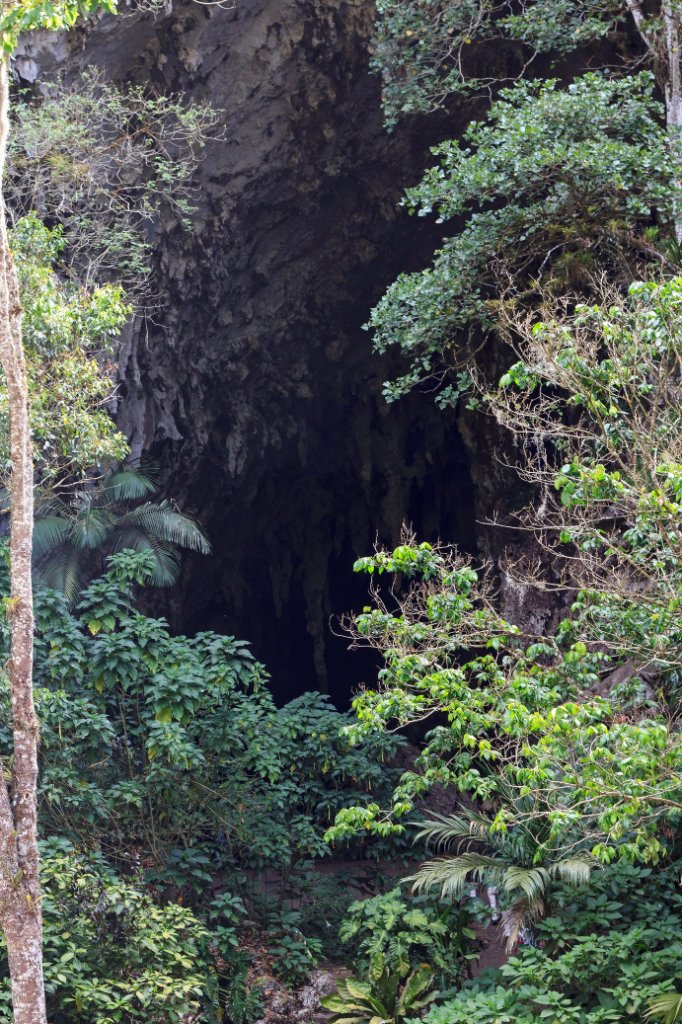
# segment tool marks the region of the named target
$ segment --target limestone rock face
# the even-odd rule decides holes
[[[404,184],[415,181],[428,158],[428,146],[459,127],[452,121],[412,122],[390,136],[382,126],[378,82],[367,70],[372,7],[368,0],[235,0],[234,6],[179,0],[165,13],[102,17],[93,27],[62,40],[34,38],[18,58],[17,70],[29,82],[59,73],[72,77],[91,64],[103,68],[113,81],[147,82],[155,89],[184,93],[188,101],[207,99],[221,111],[222,138],[209,144],[196,183],[196,211],[191,232],[172,222],[155,226],[156,282],[164,307],[152,320],[138,324],[122,346],[119,419],[136,453],[151,452],[160,462],[164,491],[205,524],[214,545],[214,556],[187,561],[181,586],[168,609],[178,629],[218,628],[247,638],[273,671],[275,688],[289,694],[329,683],[339,697],[365,667],[361,657],[347,663],[344,643],[329,632],[329,616],[362,604],[366,584],[352,576],[352,562],[378,539],[394,543],[405,518],[422,534],[475,546],[475,502],[466,450],[453,417],[442,416],[424,394],[388,407],[381,396],[381,383],[395,369],[371,354],[370,337],[361,329],[372,305],[399,271],[426,265],[442,229],[408,217],[398,205]]]

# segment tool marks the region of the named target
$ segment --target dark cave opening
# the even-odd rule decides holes
[[[214,550],[211,558],[189,558],[172,617],[175,627],[189,633],[209,628],[246,639],[270,673],[272,691],[280,704],[314,688],[327,692],[337,707],[346,708],[355,689],[376,679],[378,656],[365,650],[349,651],[337,618],[368,603],[367,577],[353,573],[353,562],[376,544],[397,545],[404,522],[410,524],[421,539],[450,541],[469,553],[477,550],[475,498],[469,463],[471,452],[460,432],[457,413],[439,411],[429,393],[414,393],[389,406],[382,395],[382,382],[401,371],[395,354],[378,358],[362,325],[384,288],[400,271],[421,268],[442,236],[437,225],[401,216],[357,176],[327,180],[313,207],[305,196],[305,214],[293,207],[272,232],[273,212],[259,208],[252,218],[247,270],[230,281],[227,292],[205,298],[205,314],[211,314],[202,345],[220,352],[198,390],[203,403],[195,414],[207,436],[204,446],[164,445],[168,494],[178,493],[207,528]],[[278,254],[277,267],[265,278],[259,269],[270,244]],[[185,472],[192,486],[173,491]],[[185,387],[197,388],[191,374]]]
[[[246,270],[231,280],[226,291],[191,305],[198,319],[191,329],[211,358],[185,376],[185,402],[196,418],[190,443],[160,445],[167,491],[203,522],[214,546],[210,558],[189,557],[170,613],[174,627],[189,634],[209,628],[247,640],[270,674],[272,691],[280,704],[312,689],[326,691],[337,707],[346,708],[355,689],[376,679],[378,656],[366,650],[349,651],[337,618],[368,603],[367,577],[353,573],[353,562],[376,544],[397,545],[404,522],[410,524],[421,539],[448,541],[473,554],[477,548],[475,497],[469,463],[471,452],[460,432],[457,413],[439,411],[429,393],[414,393],[389,406],[382,395],[382,382],[401,371],[396,356],[378,357],[362,324],[383,290],[399,270],[421,267],[441,236],[438,227],[396,215],[395,207],[367,204],[372,197],[361,181],[327,181],[309,217],[294,209],[274,234],[266,229],[270,221],[260,207],[253,219]],[[287,237],[286,251],[268,279],[251,269],[252,252],[259,266],[267,243],[280,248]],[[205,441],[197,445],[198,426]],[[359,243],[369,235],[372,246]]]
[[[352,572],[355,559],[379,544],[396,545],[405,521],[424,539],[454,542],[467,551],[476,551],[477,528],[470,452],[455,415],[439,412],[428,394],[415,394],[389,407],[382,397],[382,382],[402,371],[398,359],[376,357],[362,323],[397,274],[427,266],[444,233],[432,218],[409,218],[399,204],[403,190],[432,160],[428,147],[455,132],[468,116],[465,103],[437,115],[409,118],[392,134],[384,128],[378,80],[368,69],[372,5],[351,5],[340,18],[337,6],[288,4],[287,34],[273,42],[272,26],[282,24],[281,2],[262,0],[210,19],[182,0],[147,38],[132,31],[112,50],[106,38],[92,37],[100,61],[145,82],[150,66],[170,90],[210,101],[220,112],[225,131],[208,145],[196,181],[197,206],[190,232],[171,224],[160,230],[156,254],[159,290],[164,296],[163,323],[151,323],[130,338],[121,358],[119,425],[130,439],[134,457],[148,452],[160,465],[163,493],[207,527],[214,554],[184,558],[182,579],[173,593],[152,598],[179,633],[213,629],[245,639],[270,672],[274,694],[280,703],[311,689],[326,689],[337,706],[346,707],[355,688],[376,678],[376,659],[367,652],[351,652],[330,622],[367,602],[367,579]],[[160,46],[168,57],[161,67],[156,58]]]
[[[338,708],[346,708],[358,686],[375,681],[379,660],[374,651],[350,650],[339,617],[368,603],[368,578],[353,572],[353,562],[376,544],[398,544],[403,522],[411,525],[420,539],[455,541],[463,551],[476,551],[473,487],[467,464],[467,454],[454,421],[448,421],[425,396],[414,395],[401,406],[386,407],[380,394],[372,397],[374,417],[404,450],[402,466],[393,465],[393,446],[384,446],[385,435],[379,430],[374,463],[360,467],[346,422],[331,422],[338,443],[330,444],[327,430],[316,436],[317,456],[300,463],[293,446],[285,458],[282,452],[270,453],[268,470],[259,487],[246,502],[233,501],[231,514],[213,492],[214,518],[207,524],[214,548],[212,556],[189,558],[184,574],[181,605],[176,605],[175,624],[190,633],[209,628],[246,639],[270,673],[272,692],[281,704],[310,689],[323,689]],[[215,474],[208,474],[216,489],[221,485]],[[352,421],[352,405],[345,411]]]

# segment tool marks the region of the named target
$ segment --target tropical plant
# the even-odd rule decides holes
[[[402,724],[440,714],[441,722],[430,732],[415,771],[406,773],[393,798],[393,822],[377,807],[343,811],[331,836],[396,827],[429,785],[447,783],[479,800],[493,800],[495,832],[542,818],[549,830],[548,850],[587,849],[604,862],[620,857],[655,861],[674,847],[682,804],[682,745],[676,723],[680,712],[682,572],[682,414],[678,398],[681,376],[682,279],[656,284],[639,284],[607,304],[568,310],[534,327],[516,322],[520,359],[481,400],[519,438],[520,474],[540,486],[543,500],[519,515],[545,558],[535,570],[518,559],[503,562],[502,570],[522,594],[544,586],[573,596],[570,613],[553,636],[527,636],[496,611],[494,589],[484,574],[455,552],[407,538],[398,548],[358,560],[357,570],[402,579],[401,589],[374,587],[374,604],[356,617],[351,627],[355,642],[381,650],[384,661],[376,689],[367,689],[355,700],[359,735],[396,721]],[[548,582],[543,567],[551,560],[553,576]]]
[[[154,586],[169,586],[176,580],[180,567],[178,547],[208,554],[211,550],[209,542],[200,526],[190,517],[182,513],[169,501],[154,502],[142,499],[154,494],[157,488],[152,478],[138,468],[130,467],[109,472],[102,480],[76,490],[67,497],[52,495],[38,501],[33,540],[35,578],[39,584],[62,592],[71,606],[76,602],[87,583],[101,573],[108,555],[127,549],[151,555],[149,582]]]
[[[33,601],[31,572],[34,470],[31,436],[29,383],[23,343],[21,294],[7,225],[5,193],[10,94],[9,62],[20,32],[38,28],[65,29],[74,25],[78,18],[101,8],[116,9],[112,0],[59,0],[55,3],[42,0],[17,0],[3,4],[0,16],[0,363],[6,379],[11,477],[9,562],[11,621],[8,675],[13,713],[11,789],[4,771],[0,772],[0,828],[3,851],[0,866],[0,925],[6,942],[12,987],[12,1003],[15,1024],[46,1024],[42,947],[42,921],[37,822],[38,725],[33,698]]]
[[[296,912],[283,912],[277,921],[270,921],[268,930],[269,943],[269,953],[272,959],[274,973],[285,982],[288,987],[295,988],[304,985],[321,958],[322,950],[321,939],[305,935],[300,927],[300,915]]]
[[[128,453],[128,444],[106,409],[115,389],[112,360],[119,333],[131,312],[120,287],[106,284],[89,290],[57,274],[56,267],[65,242],[60,227],[49,229],[32,213],[18,221],[11,233],[23,311],[23,339],[31,401],[30,413],[34,463],[38,480],[43,487],[58,488],[63,482],[81,478],[94,468],[123,459]],[[9,473],[8,391],[4,382],[0,387],[0,468],[5,477]]]
[[[425,862],[411,879],[415,892],[438,889],[443,900],[460,899],[468,881],[475,880],[494,886],[513,901],[502,912],[501,921],[509,952],[516,946],[522,929],[530,930],[535,923],[551,911],[551,888],[558,880],[576,887],[586,884],[598,861],[588,851],[551,849],[550,824],[543,815],[534,816],[531,808],[514,808],[514,818],[523,815],[523,823],[507,829],[496,829],[492,820],[471,809],[463,808],[459,815],[433,815],[431,820],[419,822],[417,838],[449,851],[454,847],[455,853]]]
[[[398,774],[385,764],[399,747],[395,737],[379,737],[353,746],[342,732],[351,718],[334,710],[323,696],[309,693],[278,710],[267,687],[267,675],[241,641],[207,632],[192,638],[172,635],[165,620],[146,617],[135,608],[134,596],[153,570],[153,555],[126,551],[110,557],[107,574],[87,587],[77,612],[70,612],[61,594],[49,590],[37,591],[35,694],[41,721],[40,815],[43,827],[88,848],[95,846],[130,868],[143,857],[149,882],[172,897],[196,905],[202,903],[216,872],[237,874],[243,868],[271,867],[283,871],[330,853],[322,833],[341,807],[387,797]],[[0,713],[0,750],[8,750],[10,707],[4,690]],[[372,837],[344,855],[371,856]],[[6,653],[6,629],[0,639],[0,657]],[[234,895],[248,886],[235,880]]]
[[[495,329],[500,301],[536,306],[538,288],[570,286],[591,302],[590,274],[604,273],[620,284],[634,274],[650,276],[679,265],[682,213],[676,182],[680,175],[682,118],[682,10],[677,2],[628,0],[501,0],[491,3],[474,0],[378,0],[371,64],[382,76],[384,111],[390,128],[405,114],[450,108],[454,97],[473,92],[493,98],[490,122],[470,124],[462,141],[448,141],[434,150],[439,162],[405,198],[409,209],[452,226],[430,269],[398,277],[371,315],[376,351],[398,345],[407,361],[407,372],[386,384],[385,395],[391,401],[425,380],[442,404],[452,404],[468,391],[467,362]],[[647,75],[665,101],[660,108],[645,101],[639,126],[626,114],[622,125],[616,125],[603,101],[612,89],[614,107],[630,108]],[[605,75],[575,75],[586,57],[608,41],[613,59],[595,58]],[[528,78],[539,54],[561,68],[555,83]],[[655,150],[661,158],[655,170],[646,161]],[[490,366],[495,360],[479,353],[479,366]],[[631,72],[648,65],[643,79]]]
[[[538,946],[524,946],[499,969],[484,971],[455,994],[448,994],[425,1016],[429,1024],[496,1024],[537,1024],[538,1020],[559,1024],[627,1024],[647,1018],[650,1004],[672,1009],[681,978],[682,950],[679,933],[679,915],[682,908],[678,862],[652,870],[621,863],[593,874],[588,884],[578,890],[558,884],[552,915],[537,924]]]
[[[383,101],[388,125],[392,127],[403,114],[446,108],[451,97],[476,91],[492,92],[498,86],[527,74],[538,54],[547,54],[556,61],[610,37],[624,28],[635,31],[626,37],[628,44],[637,39],[634,53],[625,45],[614,49],[625,65],[646,59],[655,70],[666,101],[668,126],[676,135],[680,125],[681,60],[679,50],[682,19],[678,5],[655,2],[646,7],[631,0],[526,0],[516,3],[505,0],[489,4],[474,0],[454,4],[447,0],[378,0],[372,61],[373,69],[382,75]]]
[[[439,986],[450,986],[469,972],[470,965],[479,956],[476,931],[471,927],[471,912],[466,906],[425,896],[404,896],[398,887],[385,893],[351,904],[339,932],[353,970],[364,976],[373,976],[384,968],[403,979],[421,962],[429,965]]]
[[[258,982],[253,983],[249,977],[251,964],[249,954],[244,950],[235,950],[228,956],[229,978],[224,985],[224,1019],[231,1024],[252,1024],[256,1021],[262,1019],[264,1011],[261,988]]]
[[[276,892],[268,893],[268,902],[262,896],[251,903],[251,913],[259,909],[256,917],[270,933],[283,911],[295,912],[297,929],[308,939],[317,939],[320,944],[322,959],[333,960],[339,957],[339,932],[350,907],[357,899],[359,891],[375,891],[383,882],[382,863],[387,856],[399,860],[402,851],[400,843],[382,845],[372,840],[360,847],[345,849],[341,855],[345,858],[357,858],[360,853],[364,854],[365,863],[336,864],[333,871],[320,871],[314,860],[300,863],[295,870],[284,874]],[[253,908],[260,901],[260,907]]]
[[[654,1018],[660,1020],[662,1024],[673,1024],[682,1018],[682,994],[675,992],[671,992],[658,996],[654,999],[650,1000],[647,1010],[644,1015],[647,1018]]]
[[[336,993],[321,1000],[322,1006],[331,1012],[333,1024],[380,1024],[401,1024],[425,1008],[438,994],[432,990],[434,972],[424,964],[415,968],[403,983],[399,973],[391,973],[385,968],[378,974],[374,974],[367,983],[354,978],[343,978],[338,983]]]
[[[208,103],[169,94],[153,95],[148,85],[117,88],[98,69],[89,68],[74,82],[41,82],[41,100],[15,104],[13,114],[14,128],[8,151],[7,203],[16,217],[34,210],[43,220],[60,223],[64,241],[62,263],[83,286],[110,280],[123,285],[132,297],[150,303],[149,286],[152,226],[178,224],[186,227],[194,207],[194,186],[191,182],[208,139],[217,137],[218,114]]]

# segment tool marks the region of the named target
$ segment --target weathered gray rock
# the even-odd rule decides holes
[[[312,972],[306,985],[297,990],[292,991],[287,989],[282,985],[272,985],[263,991],[264,1018],[256,1024],[317,1024],[328,1019],[330,1015],[320,1004],[321,999],[335,991],[336,987],[336,980],[333,974],[324,970],[317,970]]]
[[[387,407],[380,386],[392,369],[372,355],[369,336],[360,328],[374,302],[399,271],[426,264],[441,229],[406,217],[397,205],[404,184],[415,180],[428,157],[428,144],[457,128],[456,123],[412,122],[390,137],[382,126],[378,85],[367,69],[372,5],[366,0],[236,0],[233,8],[181,0],[162,16],[102,17],[93,28],[65,39],[37,38],[23,51],[17,68],[29,81],[98,64],[116,81],[135,81],[209,101],[223,112],[224,139],[209,145],[197,182],[197,209],[191,233],[171,222],[156,227],[157,283],[166,305],[156,322],[139,325],[122,346],[120,419],[136,453],[151,451],[161,463],[164,490],[204,522],[214,543],[214,556],[190,561],[170,611],[175,625],[187,629],[213,627],[248,637],[289,692],[331,682],[336,694],[348,689],[344,642],[330,637],[329,616],[363,602],[365,583],[352,577],[352,560],[375,540],[396,541],[402,520],[412,519],[420,533],[475,545],[476,525],[468,454],[453,419],[441,415],[424,395]]]

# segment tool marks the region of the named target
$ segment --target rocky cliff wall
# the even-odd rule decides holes
[[[441,536],[474,547],[476,530],[469,456],[455,424],[422,395],[387,407],[380,387],[391,368],[371,355],[370,339],[361,327],[372,304],[398,272],[425,264],[438,238],[435,227],[409,219],[397,205],[404,183],[415,180],[428,157],[428,145],[458,125],[413,122],[389,137],[382,125],[378,85],[367,69],[372,7],[366,0],[237,0],[233,8],[181,0],[163,14],[103,18],[90,30],[60,41],[36,39],[17,64],[24,79],[76,74],[91,63],[105,69],[111,80],[139,82],[210,102],[221,111],[222,139],[209,144],[196,184],[197,209],[191,232],[171,223],[156,226],[156,282],[165,304],[155,322],[138,323],[122,350],[120,419],[136,453],[152,452],[162,466],[164,491],[201,519],[213,539],[213,556],[189,560],[169,610],[178,629],[216,628],[249,638],[273,672],[275,689],[284,696],[318,685],[342,700],[364,664],[330,633],[329,616],[362,603],[365,583],[352,577],[352,559],[370,548],[376,536],[389,543],[397,540],[402,519],[411,519],[422,536]]]

